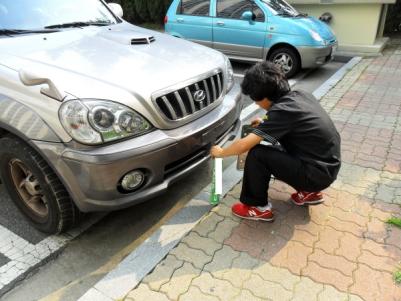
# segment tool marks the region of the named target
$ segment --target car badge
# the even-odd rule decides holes
[[[199,103],[204,102],[202,101],[206,98],[205,91],[201,90],[197,90],[197,91],[193,93],[194,101]]]

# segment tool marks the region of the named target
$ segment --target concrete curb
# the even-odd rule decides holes
[[[144,277],[160,262],[201,219],[212,208],[209,203],[209,186],[206,187],[179,212],[120,263],[115,269],[111,271],[93,287],[86,292],[78,301],[108,301],[122,299],[141,282]],[[354,58],[340,69],[313,93],[319,100],[345,76],[354,66],[360,62],[362,58],[358,57]],[[224,182],[223,189],[223,195],[225,195],[242,179],[242,173],[236,169],[236,163],[232,163],[223,173]],[[246,120],[257,113],[260,109],[254,103],[242,111],[241,118],[242,121]]]
[[[346,64],[341,68],[324,83],[316,90],[312,94],[319,100],[329,92],[345,75],[347,73],[356,65],[362,60],[362,57],[354,57]]]

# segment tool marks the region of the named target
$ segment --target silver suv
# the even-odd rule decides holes
[[[50,233],[62,232],[76,223],[81,212],[115,210],[136,204],[164,192],[172,182],[183,176],[208,159],[210,146],[225,140],[237,131],[242,103],[238,86],[234,84],[233,71],[229,60],[217,51],[160,33],[134,26],[122,20],[122,8],[117,4],[107,4],[100,0],[1,0],[0,5],[0,173],[2,182],[13,200],[38,230]]]

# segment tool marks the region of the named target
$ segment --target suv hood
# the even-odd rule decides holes
[[[107,27],[94,27],[67,29],[56,33],[28,35],[0,39],[0,63],[15,70],[22,69],[48,77],[58,83],[62,84],[61,88],[71,94],[81,98],[96,98],[109,99],[124,102],[111,96],[114,94],[105,92],[116,88],[125,90],[147,101],[154,92],[190,79],[217,68],[224,68],[225,64],[224,57],[211,49],[160,33],[144,29],[124,22],[120,24]],[[151,37],[156,38],[153,43]]]

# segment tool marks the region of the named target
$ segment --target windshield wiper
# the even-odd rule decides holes
[[[84,27],[87,26],[106,26],[114,23],[107,21],[99,22],[93,21],[89,21],[87,22],[73,22],[58,24],[46,26],[43,28],[47,29],[64,28]]]
[[[14,35],[25,34],[44,33],[51,33],[59,31],[57,30],[50,30],[46,29],[34,30],[14,29],[0,29],[0,35]]]
[[[277,14],[277,16],[292,17],[296,16],[287,12],[281,12]]]

